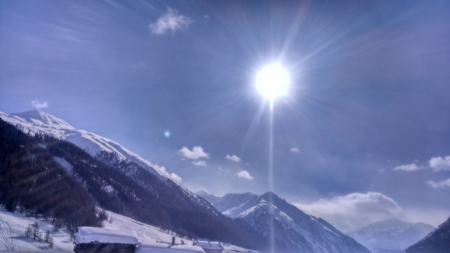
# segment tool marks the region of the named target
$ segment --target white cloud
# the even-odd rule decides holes
[[[204,166],[207,164],[203,161],[193,161],[192,164],[196,166]]]
[[[170,177],[172,180],[173,181],[178,184],[180,184],[182,180],[182,178],[176,174],[175,173],[171,173],[170,176]]]
[[[298,153],[300,151],[299,148],[291,148],[290,151],[294,153]]]
[[[46,101],[40,101],[37,99],[36,99],[31,102],[32,106],[39,110],[39,109],[43,109],[48,108],[48,102]]]
[[[235,155],[229,156],[231,155],[226,155],[226,156],[225,158],[235,162],[240,162],[241,160],[241,158],[240,158]]]
[[[394,200],[380,193],[374,192],[369,192],[365,193],[353,193],[343,196],[338,196],[331,199],[323,199],[311,204],[302,204],[294,203],[298,208],[305,212],[322,218],[329,222],[341,231],[348,232],[368,225],[372,223],[394,217],[395,215],[400,213],[402,210]]]
[[[253,177],[248,173],[250,172],[244,171],[239,171],[238,173],[237,171],[237,176],[244,179],[249,180],[253,180]]]
[[[191,150],[186,147],[184,147],[178,151],[182,156],[188,159],[192,159],[195,160],[201,158],[208,158],[209,156],[209,154],[205,152],[201,146],[194,146]]]
[[[431,158],[429,162],[429,166],[435,171],[450,170],[450,156],[445,156],[447,157],[437,157]]]
[[[416,171],[422,169],[422,167],[418,166],[414,163],[411,164],[403,165],[396,166],[393,170],[397,171],[401,170],[402,171]]]
[[[431,187],[435,189],[443,188],[448,187],[450,187],[450,178],[446,180],[441,182],[427,181],[427,184]]]
[[[155,23],[150,23],[149,27],[152,33],[159,35],[164,34],[170,31],[170,32],[174,32],[188,26],[192,21],[189,17],[179,14],[178,11],[168,7],[167,12],[156,21]]]

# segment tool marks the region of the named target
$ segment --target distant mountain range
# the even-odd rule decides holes
[[[417,242],[423,238],[428,234],[435,229],[433,226],[423,223],[410,223],[397,219],[389,219],[383,221],[377,222],[353,232],[349,233],[349,235],[373,252],[376,252],[380,249],[403,250]]]
[[[308,215],[271,192],[259,196],[251,193],[235,194],[227,194],[222,197],[215,196],[204,191],[196,193],[211,203],[217,210],[230,217],[247,225],[252,228],[269,241],[272,237],[275,241],[275,247],[283,252],[333,253],[369,253],[371,252],[350,237],[344,234],[322,219]]]
[[[450,252],[450,218],[442,224],[435,230],[423,239],[405,250],[408,253],[446,253]]]

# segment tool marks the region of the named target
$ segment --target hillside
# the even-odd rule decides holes
[[[128,160],[147,170],[162,179],[165,178],[171,178],[170,174],[166,172],[163,168],[153,164],[114,141],[94,133],[79,129],[74,127],[65,121],[61,119],[42,111],[35,110],[25,112],[8,114],[0,111],[0,118],[9,123],[15,126],[20,125],[21,130],[29,135],[33,135],[37,133],[45,134],[61,140],[65,140],[74,144],[90,154],[95,155],[100,152],[103,151],[110,153],[115,153],[122,160]]]
[[[1,147],[2,167],[0,178],[4,183],[0,184],[0,204],[4,205],[9,210],[13,210],[16,205],[23,207],[39,216],[47,216],[60,215],[67,226],[72,228],[83,225],[97,225],[94,202],[108,210],[131,217],[143,222],[166,229],[171,230],[181,235],[191,237],[200,237],[229,242],[251,248],[262,247],[259,242],[262,238],[250,229],[218,212],[206,201],[178,185],[170,180],[162,180],[154,174],[132,162],[118,159],[116,154],[103,153],[99,154],[100,161],[73,144],[44,135],[36,134],[32,137],[25,134],[1,120],[0,129],[0,135],[4,136]],[[28,171],[28,164],[35,170],[30,174],[21,175],[17,172]],[[90,201],[83,210],[84,205],[70,204],[75,201]],[[72,215],[83,215],[84,219],[77,219],[73,222]],[[49,197],[48,194],[56,192],[61,199]],[[67,194],[78,194],[71,197]],[[92,210],[91,214],[84,210]],[[61,191],[57,186],[61,184]],[[28,179],[23,182],[22,178]]]
[[[435,230],[423,239],[417,243],[406,249],[406,253],[445,253],[450,252],[450,218],[442,224]]]

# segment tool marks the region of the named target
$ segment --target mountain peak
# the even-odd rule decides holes
[[[9,114],[0,112],[0,118],[9,123],[15,126],[20,125],[22,131],[29,135],[33,135],[37,133],[41,133],[49,135],[59,139],[68,141],[76,145],[94,156],[103,151],[110,153],[114,153],[118,154],[119,158],[125,160],[129,160],[146,169],[161,179],[171,179],[175,182],[179,181],[179,178],[174,177],[165,170],[165,168],[153,164],[136,154],[127,149],[118,143],[96,134],[83,130],[77,129],[65,121],[50,114],[42,111],[34,110],[20,113],[13,113]]]
[[[47,125],[56,127],[61,128],[73,130],[75,128],[65,121],[61,119],[43,111],[35,110],[31,110],[33,111],[29,111],[18,113],[12,113],[9,115],[17,119],[23,119],[25,122],[43,126],[43,125]]]
[[[274,192],[270,191],[267,192],[261,195],[262,198],[267,197],[274,197],[279,199],[279,198]]]

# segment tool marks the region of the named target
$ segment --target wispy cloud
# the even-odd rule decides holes
[[[34,108],[40,110],[38,109],[43,109],[48,108],[48,102],[46,101],[39,101],[38,99],[34,99],[36,100],[31,101],[31,104]]]
[[[416,171],[421,169],[423,168],[419,166],[414,163],[411,164],[403,165],[396,166],[393,170],[397,171],[401,170],[399,171]]]
[[[427,181],[427,184],[431,187],[435,189],[450,187],[450,178],[446,180],[441,182]]]
[[[450,156],[445,156],[447,157],[435,157],[430,159],[429,164],[430,168],[431,168],[435,171],[437,171],[450,170]]]
[[[244,179],[249,180],[253,180],[253,177],[251,176],[249,172],[242,170],[244,171],[241,171],[237,172],[237,176]]]
[[[235,162],[240,162],[241,160],[242,159],[237,156],[235,155],[229,156],[231,155],[226,155],[226,156],[225,158]]]
[[[299,151],[299,148],[291,148],[290,151],[294,153],[299,153],[300,149]]]
[[[209,158],[209,154],[205,152],[201,146],[194,146],[191,151],[189,148],[185,147],[181,148],[178,152],[180,154],[185,158],[194,160],[202,158]]]
[[[192,21],[189,17],[179,14],[178,11],[168,7],[166,13],[158,19],[155,23],[151,23],[149,26],[150,29],[153,34],[160,35],[164,34],[168,32],[174,32],[188,26]]]
[[[431,169],[435,172],[441,171],[450,170],[450,156],[445,156],[447,157],[435,157],[431,158],[428,162],[428,166],[424,165],[425,166],[420,166],[415,163],[403,165],[396,166],[393,170],[398,171],[407,171],[407,172],[420,170],[423,169]]]
[[[303,211],[322,218],[329,222],[339,229],[346,232],[351,231],[381,220],[391,218],[400,213],[402,210],[394,200],[380,193],[374,192],[369,192],[365,193],[353,193],[343,196],[338,196],[331,199],[321,199],[317,202],[310,204],[301,204],[295,203],[294,205]]]
[[[193,161],[192,164],[196,166],[204,166],[207,164],[203,161]]]

